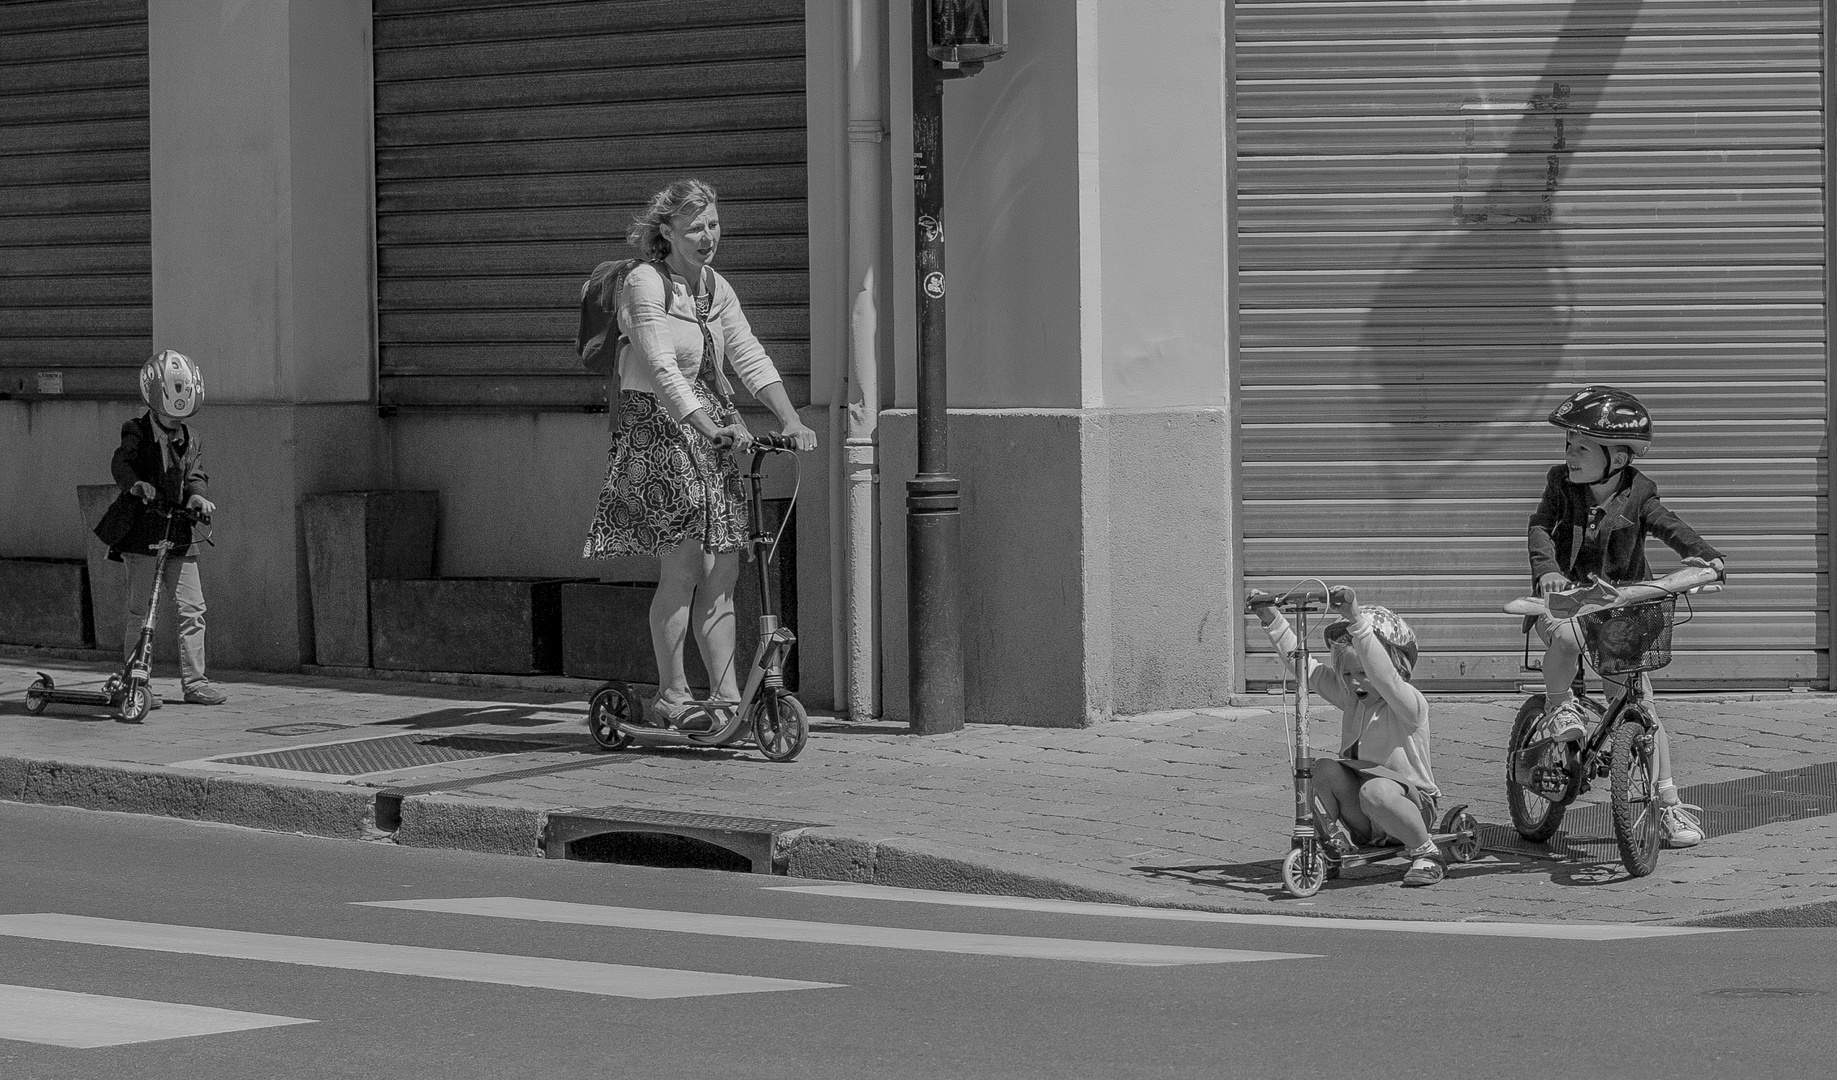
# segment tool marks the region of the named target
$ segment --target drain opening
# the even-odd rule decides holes
[[[737,852],[696,838],[672,834],[645,832],[609,832],[568,841],[564,857],[571,860],[678,869],[704,869],[750,874],[754,868],[750,858]]]
[[[402,806],[404,797],[401,792],[379,792],[373,799],[373,813],[376,828],[381,831],[393,833],[400,829],[402,816]]]

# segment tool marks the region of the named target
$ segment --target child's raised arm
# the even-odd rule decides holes
[[[1297,635],[1282,613],[1271,603],[1252,604],[1260,623],[1286,666],[1287,659],[1299,646]],[[1309,690],[1342,709],[1350,708],[1350,703],[1345,700],[1345,686],[1319,662],[1310,657],[1306,674]]]
[[[1426,699],[1416,687],[1403,677],[1385,644],[1379,640],[1368,619],[1357,605],[1356,596],[1351,588],[1335,588],[1330,595],[1330,608],[1347,619],[1351,647],[1365,668],[1365,679],[1381,696],[1401,723],[1412,730],[1427,722],[1428,708]]]

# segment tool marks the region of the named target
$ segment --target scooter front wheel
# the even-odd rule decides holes
[[[641,705],[635,693],[628,685],[621,682],[613,682],[604,686],[595,693],[590,702],[587,722],[590,734],[596,743],[607,750],[618,750],[630,743],[631,737],[618,725],[633,722],[640,713]]]
[[[26,692],[25,705],[27,712],[33,715],[38,715],[44,712],[49,702],[48,693],[54,689],[53,683],[48,676],[42,675],[28,687]]]
[[[775,692],[764,692],[753,703],[751,720],[755,743],[763,756],[772,761],[785,762],[794,759],[806,745],[809,730],[807,712],[795,696],[780,690]]]
[[[119,721],[123,723],[138,724],[143,723],[151,708],[152,692],[150,686],[142,682],[127,687],[119,709]]]
[[[1285,858],[1282,865],[1282,879],[1285,887],[1294,897],[1303,898],[1316,894],[1322,887],[1326,878],[1326,861],[1316,847],[1293,847]]]

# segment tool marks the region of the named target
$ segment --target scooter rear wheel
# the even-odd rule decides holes
[[[632,723],[640,714],[641,705],[635,693],[628,685],[621,682],[613,682],[604,686],[595,693],[590,702],[588,717],[589,732],[596,743],[608,750],[620,750],[631,742],[631,737],[619,727],[620,723]]]
[[[796,697],[784,690],[762,692],[753,704],[751,718],[755,744],[768,761],[784,762],[794,759],[806,745],[808,733],[808,719],[806,711]]]
[[[1474,816],[1462,805],[1453,808],[1445,815],[1438,831],[1447,834],[1455,834],[1457,838],[1448,842],[1447,849],[1450,858],[1456,862],[1465,863],[1474,859],[1479,853],[1478,823]]]
[[[28,687],[26,693],[25,706],[29,714],[38,715],[44,712],[49,702],[48,692],[55,688],[48,677],[41,676]]]
[[[143,723],[151,708],[152,692],[147,684],[137,684],[129,687],[126,691],[119,708],[119,721],[123,723],[138,724]]]

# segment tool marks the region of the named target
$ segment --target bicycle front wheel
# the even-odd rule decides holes
[[[1514,827],[1520,836],[1529,841],[1543,842],[1555,834],[1566,812],[1565,798],[1570,783],[1562,745],[1540,741],[1538,736],[1544,709],[1545,695],[1537,694],[1526,699],[1515,718],[1508,742],[1505,777],[1508,805]]]
[[[1646,876],[1655,869],[1663,838],[1654,775],[1654,737],[1651,729],[1641,723],[1627,721],[1619,724],[1613,734],[1610,767],[1611,806],[1615,835],[1625,868],[1632,877]]]

